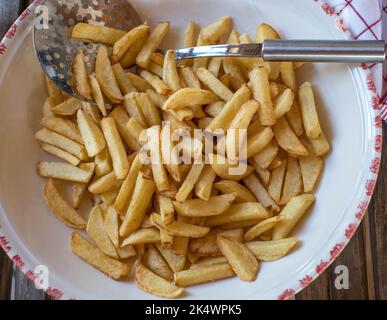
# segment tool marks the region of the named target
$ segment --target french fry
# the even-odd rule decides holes
[[[141,77],[155,89],[157,93],[164,95],[170,92],[171,90],[169,86],[161,79],[156,75],[146,70],[141,70],[139,73]]]
[[[78,214],[74,208],[69,205],[56,188],[52,179],[48,179],[44,189],[44,197],[47,205],[50,210],[63,222],[67,225],[73,228],[81,229],[85,229],[86,223],[82,217]]]
[[[299,163],[301,171],[302,178],[304,191],[305,193],[310,192],[313,190],[323,169],[323,160],[317,156],[312,155],[308,156],[299,158]]]
[[[304,145],[299,140],[287,121],[283,116],[282,118],[277,121],[273,128],[274,134],[277,141],[280,146],[285,150],[290,153],[295,155],[304,156],[308,155],[308,152]]]
[[[191,286],[208,282],[216,281],[222,279],[233,277],[235,275],[232,269],[228,263],[218,263],[220,264],[209,265],[205,265],[175,273],[175,283],[180,286],[185,287]]]
[[[175,201],[174,206],[178,214],[182,216],[189,217],[206,217],[218,215],[225,213],[228,210],[235,199],[235,195],[233,193],[210,197],[207,201],[200,199],[193,199],[187,200],[183,202],[179,202]]]
[[[68,181],[85,183],[89,182],[94,172],[94,165],[91,170],[84,170],[66,163],[52,162],[41,161],[38,166],[38,173],[40,176]]]
[[[244,203],[234,204],[223,214],[219,215],[210,217],[206,219],[205,225],[210,227],[222,225],[234,222],[246,221],[256,219],[263,219],[268,218],[268,213],[265,209],[260,203],[256,202],[248,202]]]
[[[132,29],[116,42],[115,42],[113,46],[112,57],[112,62],[114,63],[118,63],[122,58],[129,48],[140,38],[147,37],[149,33],[150,29],[150,27],[146,25],[141,25]]]
[[[77,53],[74,59],[73,68],[72,66],[74,81],[75,79],[75,85],[77,89],[78,92],[84,97],[88,99],[92,99],[91,90],[90,84],[89,83],[87,71],[85,61],[84,52],[81,48]]]
[[[299,136],[303,133],[303,125],[300,107],[299,103],[298,103],[295,99],[291,108],[286,114],[285,116],[296,135]]]
[[[148,82],[138,75],[130,72],[127,72],[127,75],[130,81],[136,88],[139,92],[144,92],[149,89],[152,89],[152,87]]]
[[[282,161],[278,156],[276,156],[271,163],[268,168],[269,170],[273,170],[278,167],[283,163],[283,159]]]
[[[243,85],[233,96],[225,105],[221,111],[213,120],[207,128],[208,131],[215,130],[219,128],[227,129],[229,124],[230,123],[241,106],[249,100],[251,96],[251,93],[247,85]]]
[[[71,98],[54,107],[52,110],[56,115],[66,116],[70,116],[75,114],[81,107],[81,101],[75,98]]]
[[[214,117],[215,117],[221,112],[225,105],[225,102],[221,101],[217,101],[213,103],[208,105],[205,109],[205,111],[209,116]]]
[[[132,84],[129,79],[121,64],[117,63],[112,66],[112,69],[118,85],[122,93],[125,95],[131,92],[136,91],[136,89]]]
[[[296,83],[294,70],[294,66],[293,62],[281,62],[280,65],[280,73],[283,84],[289,88],[295,93],[296,93]]]
[[[223,100],[228,101],[233,97],[233,94],[231,90],[227,87],[210,72],[205,68],[201,67],[196,70],[196,74],[197,76],[200,80],[202,82],[214,92],[217,96]]]
[[[267,241],[254,241],[246,243],[247,248],[255,255],[258,260],[265,261],[271,261],[279,259],[289,253],[289,252],[298,242],[296,238],[285,238],[283,239]]]
[[[96,177],[100,177],[105,175],[112,171],[112,165],[110,155],[107,149],[105,148],[104,150],[95,156],[95,173]]]
[[[125,110],[121,107],[116,107],[110,114],[109,116],[111,117],[115,120],[119,133],[123,140],[129,148],[130,150],[137,151],[141,148],[141,146],[138,142],[132,135],[130,131],[128,130],[127,125],[131,118],[129,118],[129,117]]]
[[[246,220],[237,221],[226,223],[222,225],[222,229],[227,230],[238,228],[247,228],[255,225],[261,221],[263,219],[250,219]],[[270,215],[269,213],[267,217],[271,216]]]
[[[222,75],[219,79],[219,80],[226,88],[231,89],[231,75],[229,74],[226,74]]]
[[[160,232],[157,228],[153,227],[149,228],[145,228],[139,229],[135,231],[122,241],[121,247],[128,245],[137,245],[144,244],[159,243],[161,240],[160,236]]]
[[[258,113],[261,124],[267,126],[273,126],[276,122],[276,118],[274,113],[273,104],[271,99],[270,88],[268,77],[268,73],[265,67],[258,67],[260,68],[255,68],[249,73],[249,77],[251,84],[255,100],[259,101],[260,107]]]
[[[87,190],[88,184],[86,183],[81,183],[77,182],[72,184],[71,196],[72,198],[73,203],[73,207],[77,209],[80,205],[83,198]],[[85,170],[91,170],[94,165],[93,163],[83,163],[79,165],[79,168]]]
[[[48,96],[51,98],[53,106],[59,105],[59,104],[63,102],[63,98],[61,92],[61,91],[52,81],[46,74],[44,77],[45,82],[45,86]]]
[[[193,238],[199,238],[205,236],[209,232],[210,228],[207,227],[194,225],[179,221],[174,221],[168,225],[162,223],[160,215],[153,213],[150,218],[152,223],[158,228],[165,231],[169,234],[175,236],[183,236]]]
[[[149,71],[154,74],[161,78],[163,77],[163,67],[160,66],[152,61],[151,61],[149,65],[148,70]]]
[[[227,41],[227,44],[236,45],[240,44],[239,39],[239,34],[234,28],[231,32]]]
[[[45,143],[41,145],[41,148],[48,153],[66,161],[72,165],[74,166],[78,166],[80,164],[80,160],[71,154],[55,146],[48,144]]]
[[[231,86],[235,91],[239,90],[242,85],[246,84],[246,82],[243,74],[240,68],[236,62],[235,64],[235,59],[231,58],[223,58],[223,66],[225,73],[230,75],[231,76],[231,80],[230,82]]]
[[[173,246],[173,250],[176,255],[186,256],[187,254],[188,247],[189,243],[189,239],[190,238],[186,237],[175,236],[174,239]]]
[[[275,116],[277,119],[281,117],[291,110],[294,100],[294,93],[289,89],[284,90],[280,95],[275,98],[273,102],[274,106],[274,112]]]
[[[104,218],[104,229],[105,231],[109,237],[115,248],[119,248],[120,243],[119,234],[119,218],[117,213],[114,209],[113,207],[109,206],[105,213]],[[122,251],[121,254],[117,252],[121,259],[122,259]]]
[[[274,169],[271,173],[270,180],[268,186],[268,192],[272,199],[276,201],[278,203],[280,203],[282,191],[284,180],[286,169],[286,161],[283,161],[280,166]]]
[[[106,192],[101,194],[100,196],[103,203],[104,204],[109,205],[109,206],[113,204],[118,194],[119,190],[119,186],[115,186],[114,188]]]
[[[207,267],[220,264],[225,264],[227,263],[227,259],[225,257],[221,256],[218,256],[214,257],[203,257],[199,259],[199,260],[192,264],[191,263],[190,269],[194,269],[202,267]]]
[[[245,178],[243,180],[248,189],[253,193],[256,198],[266,209],[278,212],[280,211],[280,207],[277,204],[270,196],[266,189],[256,177],[253,173]]]
[[[228,262],[231,266],[233,270],[241,280],[246,281],[255,281],[259,268],[259,264],[256,258],[246,246],[241,243],[234,240],[228,237],[222,236],[218,236],[217,241],[219,248],[222,253],[226,258]]]
[[[80,132],[85,145],[85,147],[88,153],[89,157],[93,157],[101,152],[105,149],[106,145],[105,139],[103,134],[100,128],[92,119],[89,115],[82,110],[78,110],[77,115],[77,121]]]
[[[276,225],[283,220],[283,218],[279,216],[275,216],[270,218],[269,218],[262,221],[257,224],[246,232],[244,239],[246,241],[250,241],[256,238],[265,232],[271,229]]]
[[[247,139],[247,158],[253,157],[263,150],[272,140],[274,136],[273,130],[269,127],[264,128],[264,129]]]
[[[178,162],[178,154],[174,148],[174,142],[172,141],[172,137],[169,131],[170,126],[165,126],[161,132],[161,154],[162,160],[165,165],[166,170],[168,171],[170,175],[175,181],[180,182],[181,180],[181,176],[179,167]]]
[[[171,249],[173,248],[174,236],[169,234],[164,230],[160,229],[160,234],[161,244],[162,248],[167,249]]]
[[[129,264],[122,262],[105,255],[102,251],[84,238],[77,232],[73,232],[71,238],[71,244],[72,252],[86,262],[104,273],[110,277],[116,280],[127,277],[130,271],[130,267]]]
[[[142,68],[147,69],[153,52],[157,49],[170,29],[170,22],[160,22],[154,29],[151,33],[146,43],[142,49],[139,53],[136,59],[137,65]]]
[[[217,175],[224,179],[238,181],[251,174],[254,170],[254,168],[246,164],[242,167],[241,164],[242,163],[232,162],[219,154],[215,155],[211,153],[209,156],[212,169],[216,172]]]
[[[184,107],[189,107],[197,105],[206,105],[214,102],[218,100],[218,97],[213,92],[206,90],[194,88],[183,88],[176,92],[168,98],[163,107],[164,110],[173,109],[178,109]]]
[[[313,203],[315,199],[314,195],[308,194],[302,194],[291,199],[282,210],[279,216],[283,217],[282,221],[274,227],[272,239],[277,240],[285,238],[290,233],[297,223],[306,212]]]
[[[42,111],[43,115],[43,120],[46,119],[54,118],[53,116],[53,112],[52,110],[55,106],[55,102],[54,98],[50,97],[48,97],[43,105]]]
[[[162,79],[174,93],[182,88],[179,76],[176,65],[176,55],[175,51],[171,50],[168,50],[165,56],[164,62]]]
[[[171,199],[161,195],[157,197],[160,208],[160,214],[162,223],[167,225],[168,224],[173,223],[175,214],[173,202]]]
[[[141,289],[149,293],[165,298],[176,298],[183,294],[184,289],[177,286],[154,273],[144,266],[141,262],[137,261],[136,264],[135,281],[137,286]]]
[[[97,179],[89,185],[88,189],[90,193],[97,194],[102,194],[109,191],[113,189],[117,186],[118,182],[114,172],[111,172]]]
[[[209,43],[216,43],[224,36],[229,32],[229,29],[232,22],[232,18],[228,16],[224,16],[226,17],[223,17],[217,21],[203,28],[201,32],[203,39]]]
[[[120,61],[120,63],[124,69],[127,69],[134,65],[135,65],[137,56],[142,49],[146,43],[149,37],[148,35],[145,36],[136,40],[130,47],[126,52]]]
[[[215,171],[214,171],[210,165],[206,165],[202,171],[202,172],[195,186],[195,193],[197,196],[199,198],[206,201],[209,200],[211,193],[213,182],[215,181],[216,175]]]
[[[182,255],[179,255],[175,254],[173,249],[166,249],[161,247],[161,244],[155,244],[155,245],[158,250],[170,267],[174,272],[178,272],[184,269],[186,264],[186,256]]]
[[[197,39],[196,38],[197,26],[195,22],[191,20],[190,20],[187,26],[184,34],[184,38],[183,47],[186,48],[194,47],[196,44]]]
[[[299,98],[303,123],[305,130],[307,136],[312,139],[316,139],[320,136],[322,132],[315,104],[315,100],[311,84],[309,82],[305,82],[300,86],[299,91]]]
[[[248,138],[250,138],[256,134],[258,133],[256,132],[262,131],[264,128],[265,127],[261,124],[259,119],[257,119],[253,121],[248,128],[248,130],[247,134]]]
[[[204,164],[193,164],[192,167],[189,172],[183,183],[180,187],[176,195],[176,201],[182,202],[186,200],[189,194],[193,189],[200,176],[201,173],[204,167]]]
[[[124,99],[124,105],[126,109],[127,112],[131,118],[135,118],[140,124],[141,126],[145,127],[146,123],[144,115],[136,99],[136,93],[132,92],[134,93],[127,94]]]
[[[153,53],[151,57],[151,61],[161,67],[163,67],[165,58],[163,54],[159,53],[155,53],[157,52]]]
[[[124,179],[128,173],[129,167],[128,161],[125,149],[117,128],[115,121],[112,117],[106,117],[101,121],[101,125],[102,129],[112,160],[114,172],[118,180],[119,179]]]
[[[184,80],[189,88],[194,88],[201,89],[201,85],[200,81],[190,67],[185,66],[180,68],[179,69],[181,75]]]
[[[314,152],[317,156],[322,156],[326,154],[330,151],[330,145],[323,131],[320,136],[316,139],[314,139],[308,138],[309,144],[310,142],[312,148]]]
[[[107,48],[104,46],[100,46],[97,53],[95,70],[96,74],[96,78],[99,84],[102,91],[105,95],[112,103],[121,104],[123,101],[123,97],[120,90],[112,68],[108,54]]]
[[[71,38],[76,39],[84,40],[88,40],[94,42],[100,42],[104,43],[108,45],[113,45],[121,38],[125,35],[125,31],[113,28],[106,27],[104,26],[85,23],[77,23],[74,27],[71,32]]]
[[[252,163],[252,164],[255,170],[263,184],[267,187],[270,179],[270,171],[267,169],[262,169],[253,162]],[[249,161],[251,162],[250,159]]]
[[[81,144],[83,144],[84,143],[79,130],[76,124],[70,120],[61,118],[59,117],[52,117],[48,118],[43,118],[40,123],[42,126],[55,132],[64,136]]]
[[[126,129],[128,134],[128,138],[132,139],[131,140],[131,147],[137,151],[138,151],[142,148],[143,143],[140,139],[141,134],[145,129],[139,122],[136,118],[130,118],[126,125]]]
[[[285,205],[293,197],[299,195],[302,191],[302,180],[300,168],[297,158],[289,157],[287,163],[286,173],[284,181],[283,189],[280,204]]]
[[[149,97],[147,93],[135,93],[135,98],[138,104],[141,109],[144,116],[147,127],[158,126],[162,125],[161,124],[161,120],[157,109],[150,97]]]
[[[91,87],[92,95],[94,99],[97,104],[99,109],[104,116],[108,115],[107,114],[106,106],[105,103],[101,88],[99,84],[97,79],[92,75],[90,75],[89,78],[89,82]]]
[[[100,206],[95,206],[91,211],[89,219],[87,224],[86,231],[91,238],[95,241],[98,247],[102,252],[108,256],[118,259],[118,255],[114,245],[113,244],[104,228],[104,218]]]
[[[277,142],[273,139],[264,149],[253,157],[252,156],[252,161],[259,167],[262,169],[267,169],[270,165],[278,153],[279,149]]]
[[[234,203],[253,202],[257,201],[253,195],[252,195],[250,191],[243,186],[237,182],[232,180],[221,180],[221,181],[214,183],[214,188],[220,191],[224,194],[234,193],[235,197]]]
[[[159,276],[169,281],[173,281],[173,272],[168,265],[164,260],[157,250],[153,245],[147,245],[146,247],[145,245],[145,250],[143,260],[144,265],[147,267],[153,272]]]
[[[126,216],[120,228],[120,236],[125,237],[140,227],[146,212],[149,203],[152,197],[155,190],[155,185],[153,180],[144,177],[142,173],[139,173],[137,178],[136,183],[130,203],[127,211]]]
[[[127,259],[136,255],[136,252],[133,246],[131,245],[129,245],[121,248],[117,248],[117,252],[121,260],[123,260]]]

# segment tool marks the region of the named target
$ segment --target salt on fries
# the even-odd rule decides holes
[[[201,59],[176,63],[174,50],[168,50],[165,56],[157,52],[170,29],[170,22],[159,22],[153,30],[145,23],[127,32],[121,30],[83,23],[76,24],[71,33],[72,38],[101,43],[97,55],[95,73],[89,75],[85,63],[85,51],[81,50],[75,55],[73,70],[75,87],[84,98],[95,100],[95,105],[67,97],[45,76],[48,97],[43,107],[42,129],[35,133],[43,151],[65,162],[41,161],[38,166],[38,174],[47,179],[43,197],[51,211],[69,227],[86,231],[91,242],[75,231],[70,239],[74,254],[115,280],[127,278],[132,264],[135,269],[135,284],[147,292],[165,298],[181,297],[185,287],[236,276],[245,281],[254,281],[259,271],[259,263],[279,259],[292,251],[297,244],[297,238],[289,236],[299,220],[305,215],[315,200],[313,193],[323,169],[323,157],[331,149],[318,117],[318,109],[311,84],[307,81],[297,88],[296,71],[301,65],[290,62],[266,62],[258,58],[223,58]],[[248,33],[240,35],[232,26],[231,17],[223,17],[201,29],[194,21],[190,21],[185,32],[184,47],[199,45],[253,43]],[[281,38],[275,29],[265,23],[256,29],[256,42]],[[77,212],[88,192],[94,204],[87,221]],[[56,186],[53,179],[65,181],[71,185],[72,203],[68,202]],[[143,134],[157,133],[156,144],[149,147]],[[181,163],[181,153],[189,152],[190,163]],[[145,162],[142,157],[149,153],[160,161]],[[183,141],[175,140],[168,130],[182,134]],[[202,129],[202,136],[195,136],[197,129]],[[207,141],[214,142],[207,150]]]

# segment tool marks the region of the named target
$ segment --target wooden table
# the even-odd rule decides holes
[[[384,229],[387,224],[387,210],[385,199],[387,195],[387,157],[384,155],[376,189],[367,213],[361,225],[345,250],[336,260],[330,268],[308,287],[295,297],[300,300],[307,299],[387,299],[387,256],[387,234]],[[5,253],[0,249],[0,299],[34,299],[38,300],[49,299],[42,291],[36,290],[30,281],[19,271],[13,267],[12,263]],[[1,39],[13,22],[31,1],[27,0],[0,0],[0,37]],[[336,265],[346,265],[349,269],[349,290],[337,290],[334,285]],[[387,150],[387,138],[383,143],[383,149]],[[387,125],[383,124],[383,130],[386,135]]]

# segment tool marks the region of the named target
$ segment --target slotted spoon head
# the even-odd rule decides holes
[[[80,22],[101,25],[128,31],[142,23],[140,17],[127,0],[43,0],[41,3],[41,9],[34,28],[34,46],[39,61],[46,74],[64,92],[81,100],[87,100],[81,96],[73,86],[72,71],[73,59],[80,48],[84,49],[86,64],[89,74],[93,74],[95,63],[96,55],[99,44],[84,41],[70,38],[71,31],[74,25]]]

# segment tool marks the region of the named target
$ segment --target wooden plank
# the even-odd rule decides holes
[[[11,294],[12,274],[12,263],[4,251],[0,248],[0,300],[4,300],[9,299],[11,298]]]
[[[13,23],[17,18],[19,14],[20,9],[23,5],[22,1],[18,0],[9,1],[7,0],[2,0],[4,1],[0,1],[0,15],[1,19],[0,26],[0,33],[1,39],[3,36],[8,30]]]
[[[314,281],[307,287],[298,294],[296,296],[296,300],[329,300],[330,296],[329,288],[331,283],[330,278],[329,272],[327,270],[322,274]]]
[[[26,278],[25,276],[20,270],[16,269],[14,273],[15,282],[15,286],[14,299],[17,300],[44,300],[45,293],[41,290],[37,290],[35,287],[34,283]]]

